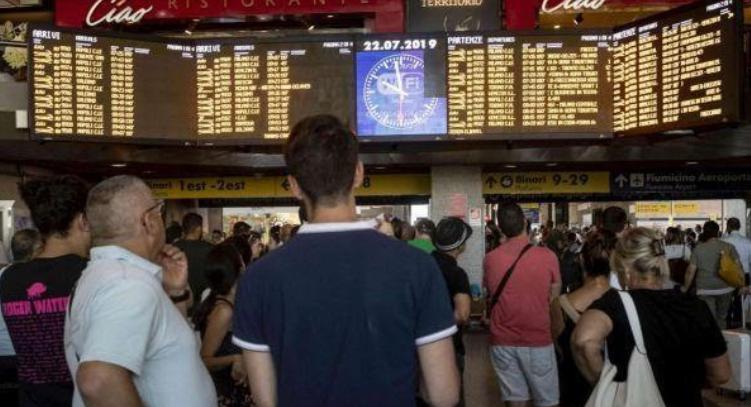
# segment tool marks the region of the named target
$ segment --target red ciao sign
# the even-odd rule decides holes
[[[403,30],[403,0],[397,0],[56,0],[56,23],[61,26],[82,27],[91,27],[112,24],[135,24],[142,21],[157,20],[232,17],[255,15],[311,14],[318,13],[332,14],[345,13],[375,13],[375,29],[379,32],[398,32]]]

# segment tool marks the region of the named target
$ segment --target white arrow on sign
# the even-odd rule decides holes
[[[615,180],[619,187],[620,188],[624,188],[624,185],[628,182],[628,178],[624,176],[626,175],[620,174]]]

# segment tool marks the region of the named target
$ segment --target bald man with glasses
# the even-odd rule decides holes
[[[91,406],[156,406],[205,407],[217,405],[214,385],[200,357],[195,335],[184,317],[192,295],[188,287],[186,257],[179,249],[165,244],[164,201],[156,199],[144,181],[130,176],[118,176],[103,181],[90,191],[85,211],[90,225],[93,245],[90,262],[71,296],[65,332],[66,358],[75,382],[74,407]]]

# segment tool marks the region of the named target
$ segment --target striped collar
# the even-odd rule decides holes
[[[326,223],[307,223],[300,227],[299,234],[321,233],[344,232],[366,230],[375,230],[378,224],[373,220],[366,220],[368,221],[348,222]]]

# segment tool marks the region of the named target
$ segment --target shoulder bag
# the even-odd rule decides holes
[[[499,300],[500,296],[508,282],[516,266],[525,253],[533,246],[531,244],[527,244],[521,251],[517,258],[512,264],[497,287],[490,301],[488,309],[488,314],[492,316],[492,312]]]
[[[745,277],[741,265],[729,250],[722,250],[720,253],[720,260],[719,277],[730,286],[736,288],[741,288],[745,286]]]
[[[585,407],[666,407],[664,403],[648,358],[639,318],[632,298],[629,293],[622,291],[619,294],[627,314],[629,324],[635,343],[629,362],[626,382],[614,382],[617,372],[617,367],[611,363],[606,352],[604,366],[600,378]]]

